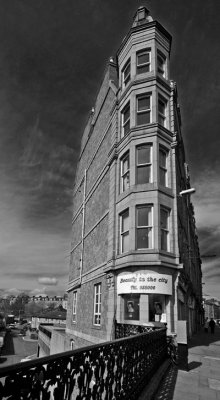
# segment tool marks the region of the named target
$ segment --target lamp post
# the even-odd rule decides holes
[[[190,189],[182,190],[179,194],[181,197],[185,195],[189,195],[195,193],[196,192],[195,188],[188,188]]]

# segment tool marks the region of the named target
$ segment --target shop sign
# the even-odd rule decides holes
[[[136,293],[149,294],[155,293],[159,294],[172,295],[172,276],[170,275],[159,274],[145,273],[130,273],[126,274],[120,274],[117,278],[117,293],[120,294]]]

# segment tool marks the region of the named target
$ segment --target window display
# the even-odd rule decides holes
[[[139,319],[139,302],[140,296],[138,295],[125,295],[124,298],[124,319],[127,320],[134,320],[138,321]]]

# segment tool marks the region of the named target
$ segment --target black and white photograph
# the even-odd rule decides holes
[[[220,397],[220,202],[219,113],[220,95],[220,0],[83,0],[0,0],[0,398],[64,400],[96,399],[159,400],[208,400]]]

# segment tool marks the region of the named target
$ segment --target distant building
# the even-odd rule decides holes
[[[35,329],[39,330],[38,335],[38,357],[47,356],[59,352],[63,351],[64,347],[65,339],[66,317],[66,311],[62,311],[59,307],[58,309],[48,312],[44,312],[40,313],[37,317],[32,317],[31,322],[31,328],[35,328]]]
[[[220,301],[216,299],[212,298],[208,299],[204,299],[204,303],[205,317],[209,319],[213,318],[216,320],[220,319]]]
[[[35,295],[29,298],[29,301],[32,301],[36,303],[42,302],[42,301],[46,303],[55,303],[58,305],[63,305],[61,306],[65,309],[67,309],[67,297],[65,293],[64,296],[56,295],[52,296],[48,296],[48,295],[44,293],[45,294],[41,294]]]

